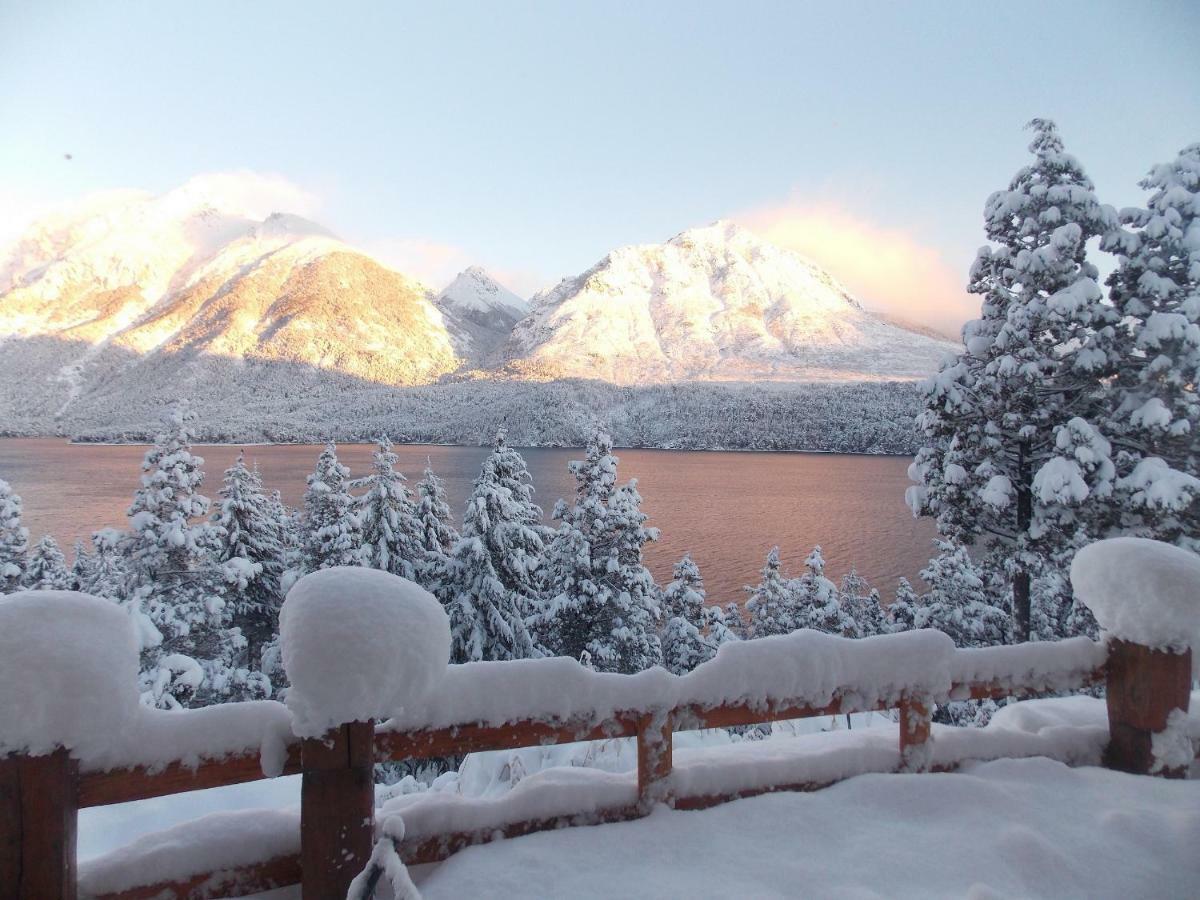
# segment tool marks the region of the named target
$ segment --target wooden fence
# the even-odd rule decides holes
[[[637,738],[637,802],[593,815],[588,821],[615,821],[644,815],[655,803],[665,802],[682,809],[699,808],[769,790],[812,790],[829,782],[779,784],[720,795],[671,795],[672,735],[674,731],[739,726],[788,719],[899,709],[900,769],[931,769],[925,747],[931,736],[931,709],[950,699],[977,699],[1036,694],[1048,690],[1043,679],[1014,677],[960,681],[944,696],[905,692],[887,702],[859,702],[846,690],[818,708],[780,696],[763,705],[689,705],[664,709],[630,709],[602,721],[517,721],[495,727],[466,722],[449,727],[398,732],[378,729],[370,721],[347,724],[321,738],[292,741],[281,774],[302,774],[301,836],[299,853],[166,883],[146,884],[103,896],[108,900],[137,900],[154,897],[231,897],[301,882],[304,898],[344,897],[350,879],[365,866],[375,838],[373,769],[374,763],[620,737]],[[0,761],[0,899],[76,898],[76,825],[78,809],[263,779],[258,750],[190,767],[176,762],[157,772],[138,767],[84,773],[64,750],[43,757],[10,756]],[[1055,691],[1105,682],[1111,736],[1104,764],[1130,772],[1149,773],[1153,766],[1151,736],[1164,730],[1171,710],[1187,708],[1191,686],[1191,655],[1161,652],[1113,640],[1104,666],[1056,681]],[[576,822],[573,816],[507,823],[503,828],[420,837],[402,844],[402,856],[411,863],[439,860],[465,846],[502,835],[515,836]]]

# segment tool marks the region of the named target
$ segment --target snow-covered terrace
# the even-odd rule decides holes
[[[12,595],[0,601],[0,737],[10,756],[0,764],[8,839],[0,844],[0,868],[23,898],[75,895],[116,897],[235,896],[303,881],[303,897],[339,897],[373,851],[395,876],[402,857],[426,896],[506,895],[1178,896],[1200,883],[1200,784],[1115,771],[1184,776],[1194,770],[1200,718],[1188,714],[1193,676],[1190,647],[1200,629],[1200,560],[1182,552],[1136,542],[1101,548],[1080,566],[1076,589],[1093,608],[1109,638],[960,651],[937,631],[854,640],[807,632],[724,646],[717,658],[680,678],[655,669],[632,676],[600,675],[562,658],[446,667],[448,636],[441,606],[410,583],[370,570],[328,570],[303,580],[288,597],[281,626],[291,690],[287,705],[259,701],[170,714],[141,709],[134,695],[136,655],[128,621],[112,604],[75,594]],[[377,761],[621,737],[634,739],[636,762],[624,771],[555,767],[529,776],[500,798],[432,792],[393,797],[377,808],[370,767]],[[211,815],[152,834],[75,869],[76,810],[301,773],[301,808],[251,809]],[[680,739],[698,729],[894,709],[900,722],[836,733],[705,748]],[[931,726],[930,709],[951,699],[1068,692],[1104,680],[1108,701],[1082,696],[1013,704],[981,730]],[[1145,563],[1136,599],[1116,572]]]

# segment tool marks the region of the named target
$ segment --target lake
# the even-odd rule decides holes
[[[767,551],[778,543],[786,571],[798,575],[813,544],[821,544],[827,564],[826,574],[836,580],[852,565],[888,598],[901,575],[914,581],[931,554],[932,522],[913,519],[903,500],[908,457],[802,453],[618,450],[620,480],[636,478],[650,524],[661,529],[661,539],[647,548],[647,562],[660,584],[670,580],[672,564],[688,551],[700,566],[711,602],[742,601],[742,586],[756,582]],[[34,542],[44,533],[53,533],[69,556],[72,542],[104,526],[125,527],[125,511],[138,484],[144,445],[76,445],[54,438],[0,438],[0,474],[24,500],[24,520]],[[397,444],[399,467],[415,486],[428,459],[445,482],[451,508],[458,519],[487,448]],[[247,459],[258,464],[268,489],[278,489],[287,503],[298,506],[321,447],[317,445],[245,446]],[[583,455],[579,449],[522,449],[547,518],[558,497],[570,497],[575,486],[565,464]],[[205,460],[205,494],[215,498],[223,475],[240,448],[235,445],[203,445],[195,449]],[[339,458],[357,476],[369,471],[372,445],[339,445]]]

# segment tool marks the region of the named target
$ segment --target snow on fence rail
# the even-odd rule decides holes
[[[943,634],[927,631],[852,640],[806,631],[723,647],[717,657],[681,678],[657,669],[630,676],[596,674],[565,658],[446,666],[448,639],[442,608],[411,583],[368,570],[328,570],[300,581],[283,608],[284,658],[292,684],[287,706],[267,700],[169,714],[133,707],[121,680],[128,676],[129,627],[106,602],[74,594],[12,595],[0,601],[0,750],[10,754],[0,761],[0,897],[227,897],[302,882],[305,897],[344,896],[350,879],[367,863],[376,835],[372,766],[377,762],[619,737],[637,739],[637,775],[580,770],[541,773],[524,781],[502,801],[426,795],[389,801],[381,813],[402,815],[407,829],[400,853],[408,862],[433,861],[472,843],[541,829],[638,817],[659,801],[691,809],[774,789],[811,790],[864,771],[950,771],[963,761],[1042,753],[1070,763],[1099,762],[1128,771],[1180,775],[1178,711],[1188,709],[1194,610],[1200,607],[1200,562],[1175,557],[1187,590],[1168,586],[1171,623],[1155,633],[1138,618],[1140,644],[1110,624],[1099,580],[1081,578],[1077,590],[1110,631],[1105,643],[1080,640],[958,651]],[[77,809],[297,773],[303,776],[300,814],[248,810],[180,825],[158,843],[153,835],[76,875],[74,843]],[[671,735],[677,731],[898,708],[898,736],[885,743],[869,732],[855,743],[792,758],[776,750],[750,769],[695,750],[674,761]],[[1107,685],[1109,729],[1068,729],[1051,742],[930,726],[933,705],[955,699],[1018,696],[1073,690],[1102,681]],[[94,633],[82,642],[68,611],[88,618]],[[1153,602],[1140,597],[1147,615],[1155,615]]]

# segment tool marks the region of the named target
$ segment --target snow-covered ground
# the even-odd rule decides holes
[[[413,873],[426,900],[467,897],[715,897],[964,898],[991,900],[1006,897],[1084,898],[1195,897],[1200,891],[1200,782],[1173,782],[1093,768],[1072,769],[1044,758],[990,762],[947,775],[864,775],[815,793],[780,793],[742,800],[695,813],[661,808],[643,820],[541,833],[466,849],[445,862]]]

